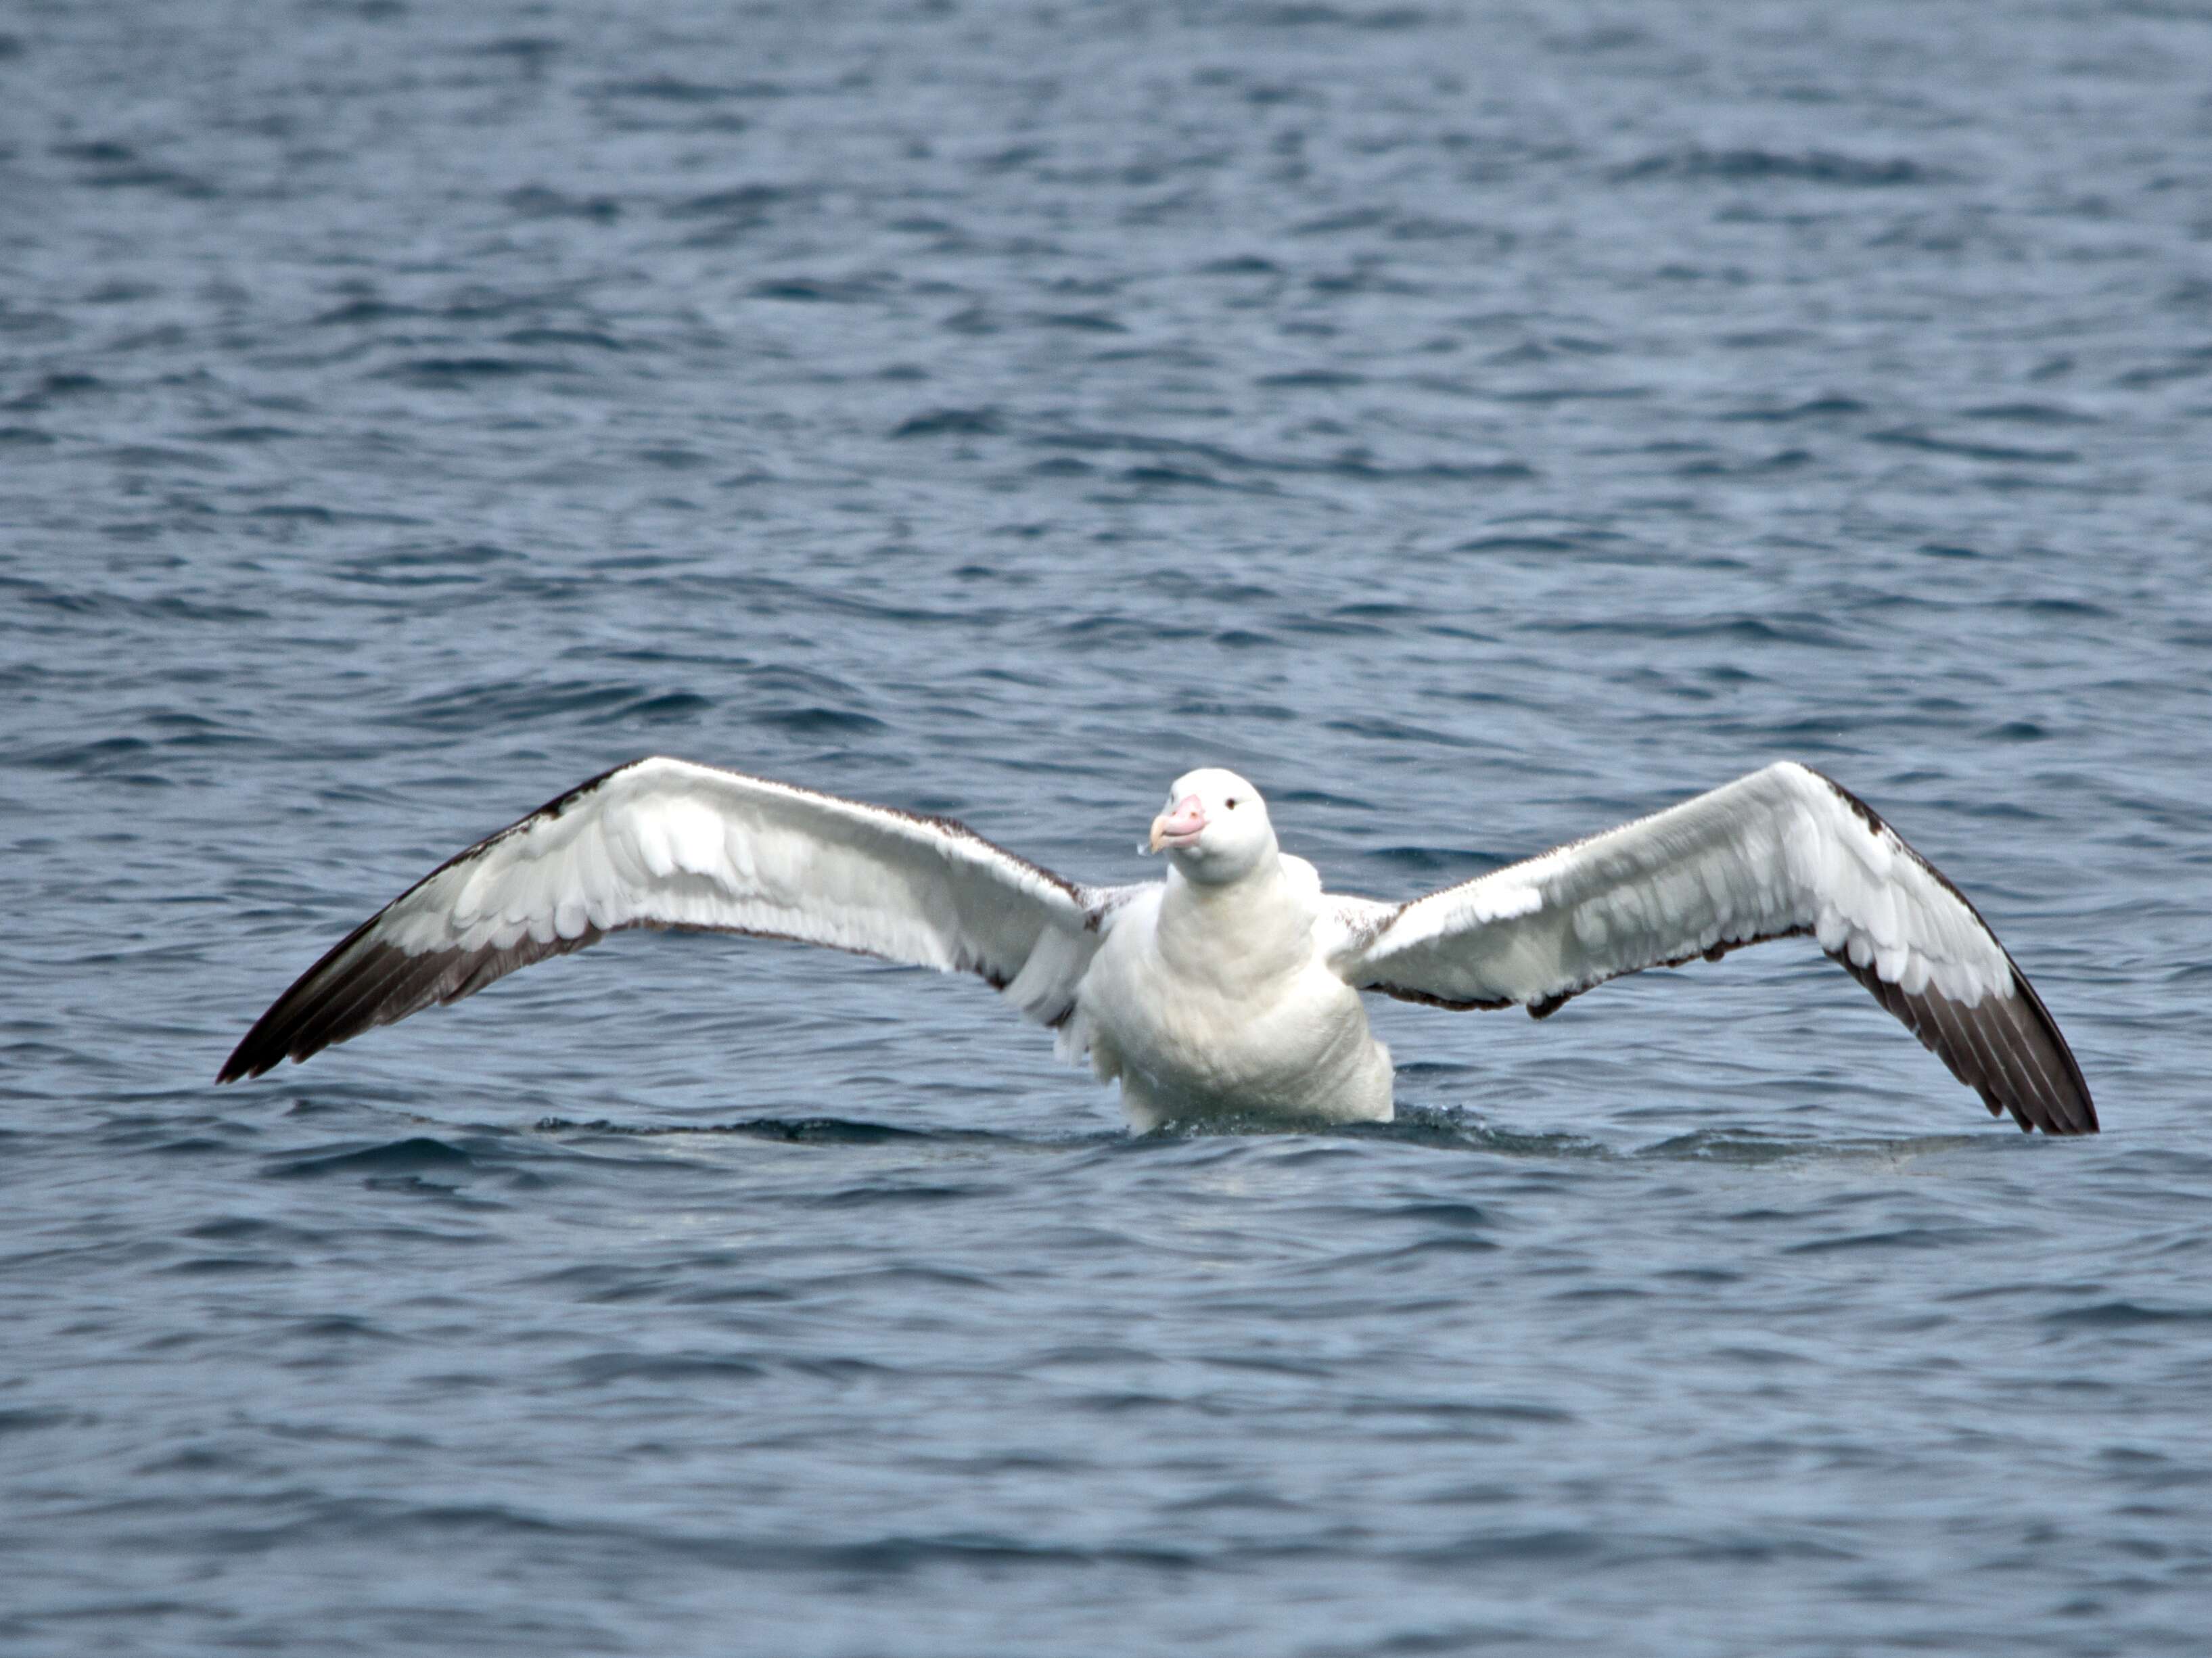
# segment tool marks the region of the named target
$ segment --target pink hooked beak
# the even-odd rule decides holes
[[[1202,804],[1197,795],[1191,794],[1174,802],[1168,811],[1155,818],[1151,827],[1150,850],[1156,853],[1164,848],[1177,849],[1194,845],[1207,822]]]

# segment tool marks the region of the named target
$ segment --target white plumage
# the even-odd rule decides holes
[[[1662,812],[1402,905],[1325,893],[1313,866],[1281,853],[1259,793],[1236,774],[1208,768],[1179,778],[1151,837],[1170,860],[1165,880],[1137,887],[1082,887],[1025,861],[960,825],[672,759],[648,758],[603,774],[459,855],[355,931],[280,998],[229,1057],[219,1081],[258,1073],[627,926],[683,927],[790,938],[984,978],[1120,1088],[1133,1122],[1263,1113],[1334,1121],[1387,1120],[1393,1110],[1389,1055],[1368,1031],[1361,991],[1457,1008],[1524,1005],[1540,1017],[1606,979],[1788,935],[1810,933],[1998,1112],[2052,1133],[2094,1131],[2095,1112],[2074,1059],[2039,999],[1970,903],[1863,804],[1817,772],[1783,762]]]
[[[1955,890],[1866,808],[1816,772],[1784,762],[1656,815],[1400,907],[1346,904],[1347,924],[1371,923],[1357,968],[1376,989],[1402,984],[1431,998],[1473,1004],[1556,1000],[1627,971],[1808,929],[1823,947],[1917,995],[1930,986],[1966,1007],[2009,987],[2010,965],[2002,947]]]

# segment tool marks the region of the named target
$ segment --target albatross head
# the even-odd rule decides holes
[[[1277,844],[1264,801],[1248,780],[1225,769],[1209,768],[1188,772],[1174,782],[1165,808],[1152,824],[1149,850],[1167,853],[1176,869],[1188,879],[1208,884],[1232,883],[1250,872],[1277,852]]]

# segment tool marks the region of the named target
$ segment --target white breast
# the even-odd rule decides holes
[[[1319,890],[1308,865],[1306,884],[1293,871],[1254,899],[1264,908],[1227,913],[1171,883],[1150,891],[1119,912],[1080,988],[1080,1011],[1098,1075],[1121,1082],[1125,1108],[1134,1127],[1145,1130],[1163,1121],[1274,1113],[1337,1121],[1388,1121],[1392,1111],[1389,1054],[1372,1040],[1358,994],[1329,968],[1314,945],[1311,895]]]

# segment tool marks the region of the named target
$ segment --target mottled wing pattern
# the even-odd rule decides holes
[[[639,761],[592,780],[456,856],[356,929],[280,997],[231,1054],[217,1080],[257,1075],[431,1005],[464,998],[520,966],[586,946],[610,932],[638,926],[709,930],[809,942],[914,965],[978,974],[1041,1023],[1063,1022],[1116,890],[1080,888],[999,847],[957,823],[839,799],[737,773],[657,756]]]
[[[1539,1017],[1603,981],[1657,965],[1678,965],[1779,937],[1810,934],[1983,1098],[1990,1110],[2051,1133],[2094,1133],[2098,1123],[2089,1092],[2069,1048],[2038,995],[1971,903],[1869,808],[1832,780],[1803,766],[1782,762],[1671,809],[1391,909],[1367,900],[1337,900],[1333,958],[1347,981],[1396,997],[1457,1009],[1523,1005]]]

